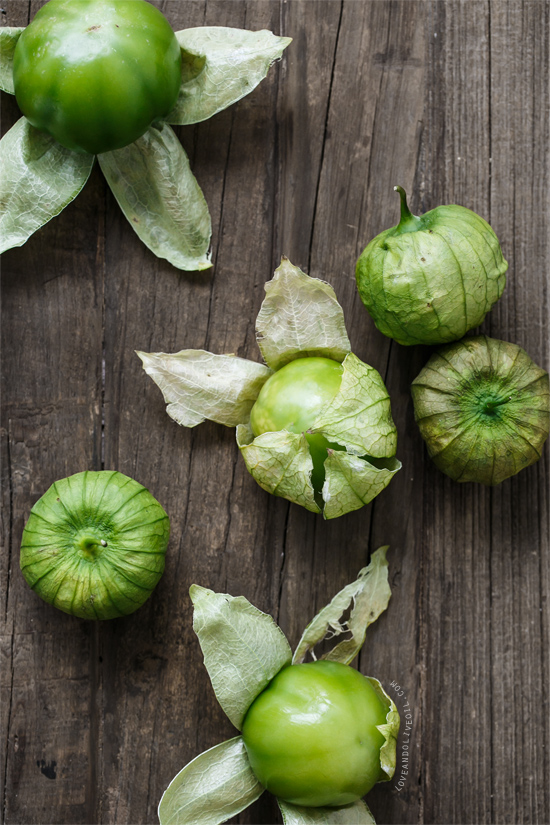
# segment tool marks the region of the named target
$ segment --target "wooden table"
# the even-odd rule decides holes
[[[9,823],[154,823],[161,791],[188,760],[234,733],[211,690],[194,633],[188,589],[192,582],[247,598],[278,621],[294,645],[309,618],[357,573],[377,546],[388,543],[393,596],[388,612],[370,629],[358,666],[383,681],[402,712],[410,703],[410,740],[399,740],[398,774],[409,749],[409,771],[403,787],[378,786],[368,797],[378,823],[550,823],[550,587],[548,450],[540,462],[493,489],[450,481],[430,463],[414,421],[408,386],[427,359],[428,349],[401,347],[378,333],[358,298],[354,278],[355,260],[370,238],[399,219],[394,183],[405,186],[417,214],[442,203],[463,203],[491,221],[510,264],[506,292],[483,324],[483,332],[522,345],[536,362],[548,369],[549,176],[549,2],[409,0],[169,0],[157,3],[176,30],[204,24],[269,30],[295,38],[282,59],[252,94],[206,123],[177,130],[213,213],[213,270],[186,275],[150,254],[123,218],[98,168],[74,203],[3,261],[3,516],[1,676],[4,822]],[[134,352],[200,348],[260,360],[253,327],[269,278],[283,253],[304,270],[331,283],[343,307],[354,353],[381,371],[390,391],[403,469],[372,505],[330,523],[260,489],[246,471],[231,430],[211,423],[185,430],[169,419],[159,390],[145,374]],[[54,480],[84,469],[116,468],[148,486],[170,514],[172,529],[165,574],[147,605],[129,617],[98,624],[70,617],[42,602],[24,582],[18,564],[20,535],[30,508]],[[42,2],[4,1],[3,24],[25,26]],[[266,795],[238,820],[244,823],[280,822],[275,800]],[[13,97],[2,95],[4,131],[20,116]]]

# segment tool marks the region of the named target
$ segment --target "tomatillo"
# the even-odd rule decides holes
[[[304,432],[313,462],[312,485],[316,493],[320,494],[325,478],[324,463],[327,457],[327,448],[342,449],[339,445],[330,443],[322,434],[308,432],[319,416],[335,397],[341,385],[343,368],[339,362],[323,357],[306,357],[293,360],[270,376],[263,386],[251,411],[250,425],[255,436],[268,432],[276,432],[285,430],[298,434]]]
[[[362,301],[380,332],[404,345],[427,344],[441,344],[459,339],[469,330],[479,325],[504,290],[508,265],[503,256],[497,236],[488,223],[473,211],[459,205],[438,206],[419,217],[410,212],[403,187],[395,186],[401,198],[401,219],[398,225],[380,233],[366,247],[357,261],[356,270],[357,287]]]
[[[550,433],[550,385],[548,373],[532,361],[529,355],[517,345],[485,336],[473,336],[441,349],[433,355],[411,385],[415,417],[429,453],[437,467],[456,481],[496,485],[539,460],[543,452],[543,445]]]
[[[160,503],[140,483],[117,471],[85,471],[55,482],[33,506],[22,535],[20,564],[23,575],[29,585],[43,600],[65,612],[86,619],[108,619],[132,613],[146,601],[162,576],[170,530],[169,518]]]
[[[276,796],[293,804],[313,807],[346,805],[362,797],[380,780],[386,778],[381,766],[380,752],[385,740],[378,727],[385,724],[389,710],[367,678],[349,666],[337,662],[317,661],[312,663],[291,665],[280,671],[251,705],[244,720],[242,734],[252,769],[262,785]]]
[[[23,113],[33,126],[52,135],[60,144],[72,150],[97,154],[124,147],[142,136],[153,122],[166,116],[175,104],[181,83],[181,51],[173,30],[161,12],[145,0],[50,0],[39,11],[18,40],[14,55],[13,77],[16,99]]]

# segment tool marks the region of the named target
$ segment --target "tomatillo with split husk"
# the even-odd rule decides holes
[[[316,492],[320,494],[325,478],[324,463],[327,457],[327,448],[344,449],[338,445],[330,443],[322,434],[308,432],[319,416],[335,397],[341,385],[343,370],[342,364],[332,359],[321,357],[304,357],[293,360],[274,373],[263,386],[251,411],[250,425],[255,436],[265,433],[286,430],[297,434],[304,433],[313,462],[312,485]]]

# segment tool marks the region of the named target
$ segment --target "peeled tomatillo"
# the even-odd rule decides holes
[[[337,394],[341,384],[343,368],[339,362],[323,357],[306,357],[293,360],[274,373],[263,386],[251,412],[250,425],[255,436],[268,432],[276,432],[284,430],[298,434],[304,433],[308,443],[313,462],[312,483],[315,492],[321,492],[325,477],[324,462],[327,456],[327,448],[342,449],[337,445],[333,445],[321,434],[308,432],[322,411],[327,407]]]
[[[496,235],[487,222],[473,211],[458,205],[439,206],[419,217],[412,215],[408,207],[404,190],[396,185],[401,201],[401,219],[398,225],[382,232],[369,243],[357,261],[356,278],[360,296],[380,332],[405,345],[445,343],[459,339],[469,330],[479,325],[504,290],[508,265],[504,258]]]
[[[13,74],[16,99],[23,113],[33,126],[52,135],[59,143],[71,150],[96,154],[124,147],[142,136],[153,122],[166,116],[175,104],[181,82],[181,51],[173,30],[161,12],[145,0],[50,0],[37,13],[30,25],[22,32],[15,48]]]
[[[262,785],[278,797],[293,804],[307,806],[337,806],[349,804],[364,796],[379,779],[386,778],[381,768],[380,750],[386,740],[376,726],[385,724],[388,710],[369,680],[353,668],[337,662],[317,661],[313,663],[290,665],[279,672],[248,709],[242,728],[243,739],[252,769]]]

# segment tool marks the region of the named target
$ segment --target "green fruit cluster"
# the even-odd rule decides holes
[[[404,345],[453,343],[435,353],[411,385],[415,416],[431,457],[440,469],[458,482],[472,481],[488,485],[496,485],[538,460],[550,430],[549,374],[537,366],[519,346],[483,336],[462,338],[469,331],[480,324],[505,288],[507,265],[494,231],[479,215],[459,205],[440,206],[419,217],[411,215],[403,188],[395,187],[401,197],[401,219],[398,225],[379,234],[367,246],[357,261],[356,278],[360,297],[380,331]]]

